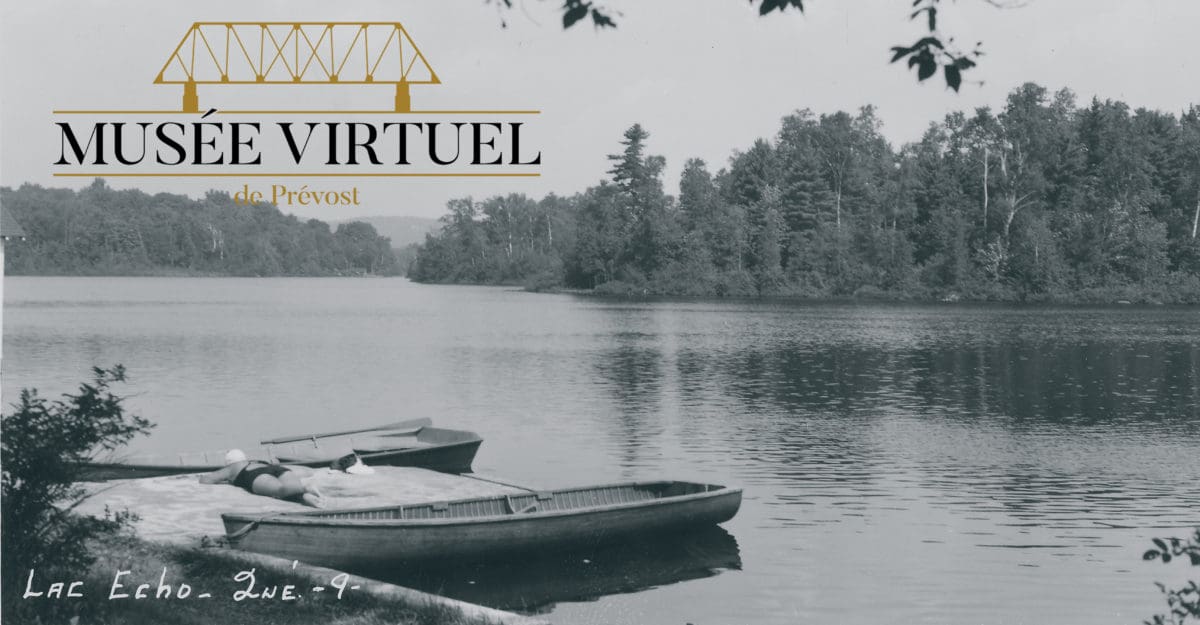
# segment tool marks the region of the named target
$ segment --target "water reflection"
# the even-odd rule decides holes
[[[969,419],[985,416],[1004,416],[1011,427],[1114,424],[1132,420],[1166,422],[1192,427],[1200,413],[1200,345],[1174,344],[1141,344],[1122,346],[1094,342],[1090,344],[1048,345],[1032,343],[981,346],[941,345],[901,350],[845,345],[833,349],[800,343],[721,349],[682,349],[678,358],[679,390],[687,403],[702,404],[715,391],[750,408],[853,413],[894,406],[920,408],[934,416]],[[654,361],[651,355],[641,354],[641,360]]]
[[[1144,566],[1139,558],[1150,536],[1178,535],[1200,521],[1200,316],[1195,309],[868,305],[752,302],[624,302],[473,287],[428,287],[390,280],[15,279],[5,283],[4,392],[37,385],[48,397],[73,388],[92,365],[126,364],[132,375],[129,406],[160,424],[142,452],[228,447],[231,431],[256,440],[287,431],[327,431],[330,418],[355,426],[422,416],[484,434],[478,469],[545,488],[632,479],[691,479],[744,486],[743,509],[724,527],[738,537],[732,551],[719,546],[657,554],[653,546],[625,553],[617,564],[604,551],[548,564],[501,563],[410,582],[475,600],[552,612],[551,621],[568,625],[676,625],[687,622],[787,625],[798,622],[986,624],[1033,622],[1088,625],[1138,622],[1162,606],[1154,581],[1170,581],[1171,567]]]
[[[529,613],[550,613],[558,603],[593,601],[605,596],[637,592],[685,581],[711,577],[728,570],[741,570],[742,564],[737,540],[721,527],[709,527],[681,533],[646,536],[620,543],[585,549],[568,549],[498,561],[468,563],[453,565],[427,565],[391,571],[364,571],[367,575],[390,582],[492,607]]]
[[[646,455],[651,452],[645,448],[662,430],[660,423],[664,375],[663,354],[661,348],[654,344],[653,337],[638,333],[620,332],[613,337],[616,347],[598,351],[593,364],[598,385],[613,396],[614,405],[611,413],[615,428],[612,434],[616,447],[621,450],[623,467],[634,468],[647,465]]]

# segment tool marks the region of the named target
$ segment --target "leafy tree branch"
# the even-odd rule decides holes
[[[918,81],[924,81],[941,71],[946,86],[957,92],[962,85],[964,72],[975,68],[982,54],[982,41],[967,49],[960,48],[952,35],[943,32],[939,27],[939,12],[946,0],[897,0],[910,4],[908,19],[922,25],[927,32],[909,45],[895,45],[891,47],[891,63],[905,61],[909,69],[915,68]],[[563,0],[560,9],[563,29],[568,29],[587,20],[598,30],[616,28],[623,14],[596,0]],[[804,14],[807,0],[747,0],[751,6],[757,5],[758,15],[763,16],[794,10]],[[1021,0],[980,0],[996,9],[1010,9],[1025,6]],[[489,4],[494,4],[503,11],[514,8],[514,0],[484,0]],[[501,24],[506,27],[507,23],[502,15]]]
[[[1185,625],[1186,623],[1200,621],[1200,582],[1191,581],[1179,588],[1171,589],[1160,583],[1157,585],[1166,598],[1168,610],[1166,614],[1155,615],[1150,619],[1144,621],[1144,625]],[[1186,557],[1192,566],[1200,566],[1200,528],[1193,535],[1184,539],[1177,538],[1153,539],[1154,548],[1146,551],[1143,555],[1145,561],[1160,561],[1165,564]]]

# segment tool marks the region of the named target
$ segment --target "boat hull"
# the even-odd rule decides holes
[[[171,465],[108,463],[82,463],[79,477],[79,481],[94,482],[127,479],[141,479],[193,473],[208,472],[221,468],[219,465]]]
[[[260,515],[222,514],[232,546],[240,549],[337,568],[371,569],[406,563],[452,558],[477,559],[517,552],[540,552],[557,547],[595,545],[633,535],[719,524],[733,517],[741,505],[741,490],[716,487],[713,491],[632,503],[591,507],[544,513],[512,513],[504,516],[474,519],[366,520],[347,521],[300,514],[280,515],[264,518]]]
[[[366,464],[376,466],[393,466],[416,467],[447,473],[466,473],[471,472],[474,458],[483,440],[477,438],[474,440],[441,444],[431,447],[403,450],[396,452],[361,453],[360,456]],[[307,466],[328,466],[328,463],[321,463]]]
[[[448,430],[437,428],[424,428],[415,438],[423,440],[424,446],[382,451],[359,451],[359,455],[367,465],[417,467],[448,473],[465,473],[471,471],[474,458],[482,442],[481,438],[472,432]],[[212,463],[197,463],[179,464],[132,462],[95,462],[81,464],[80,481],[96,482],[123,479],[137,479],[216,471],[224,465]],[[342,449],[328,455],[310,459],[279,459],[284,464],[320,468],[327,467],[347,449]]]

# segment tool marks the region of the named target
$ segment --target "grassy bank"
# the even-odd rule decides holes
[[[331,579],[324,592],[313,592],[313,583],[300,576],[265,569],[230,558],[222,548],[183,548],[158,545],[124,533],[95,542],[89,547],[98,559],[85,573],[52,577],[47,573],[36,571],[32,589],[45,592],[53,581],[82,581],[81,598],[23,598],[20,592],[5,594],[3,614],[5,622],[29,625],[66,624],[76,617],[81,625],[137,625],[243,623],[263,625],[480,625],[488,621],[465,617],[453,608],[435,605],[405,605],[346,588],[339,599],[335,588],[337,581]],[[234,581],[237,573],[255,568],[254,594],[275,587],[277,595],[270,599],[244,597],[236,600],[235,593],[248,589],[249,581]],[[165,584],[171,587],[171,598],[154,598],[165,568]],[[281,595],[286,584],[293,584],[296,600],[284,601]],[[29,570],[4,572],[20,578],[24,590]],[[145,599],[134,599],[139,584],[149,584]],[[191,590],[189,598],[177,597],[185,583]],[[129,598],[110,598],[110,594],[128,594]],[[114,579],[122,585],[114,592]],[[130,571],[116,579],[118,571]],[[200,598],[203,592],[212,597]]]

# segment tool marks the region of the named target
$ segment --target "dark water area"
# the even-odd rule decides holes
[[[3,387],[6,404],[27,385],[52,395],[72,388],[92,366],[123,362],[132,374],[130,406],[160,425],[139,447],[151,451],[221,449],[275,435],[430,416],[440,425],[477,430],[485,438],[476,469],[542,487],[642,479],[684,479],[741,486],[746,494],[740,515],[714,531],[579,551],[548,550],[499,562],[397,568],[377,575],[472,601],[550,616],[555,623],[707,624],[862,623],[1138,623],[1166,606],[1153,582],[1176,583],[1194,574],[1185,566],[1141,562],[1151,536],[1181,536],[1200,523],[1200,308],[1052,307],[692,301],[618,301],[480,287],[430,287],[399,280],[297,279],[5,279]]]
[[[466,563],[424,563],[378,571],[355,571],[370,577],[475,603],[528,614],[552,613],[558,603],[596,601],[610,595],[643,592],[661,586],[711,577],[726,571],[736,571],[742,567],[737,539],[725,530],[714,526],[689,529],[669,534],[655,534],[584,548],[552,549],[532,554],[508,554]]]

